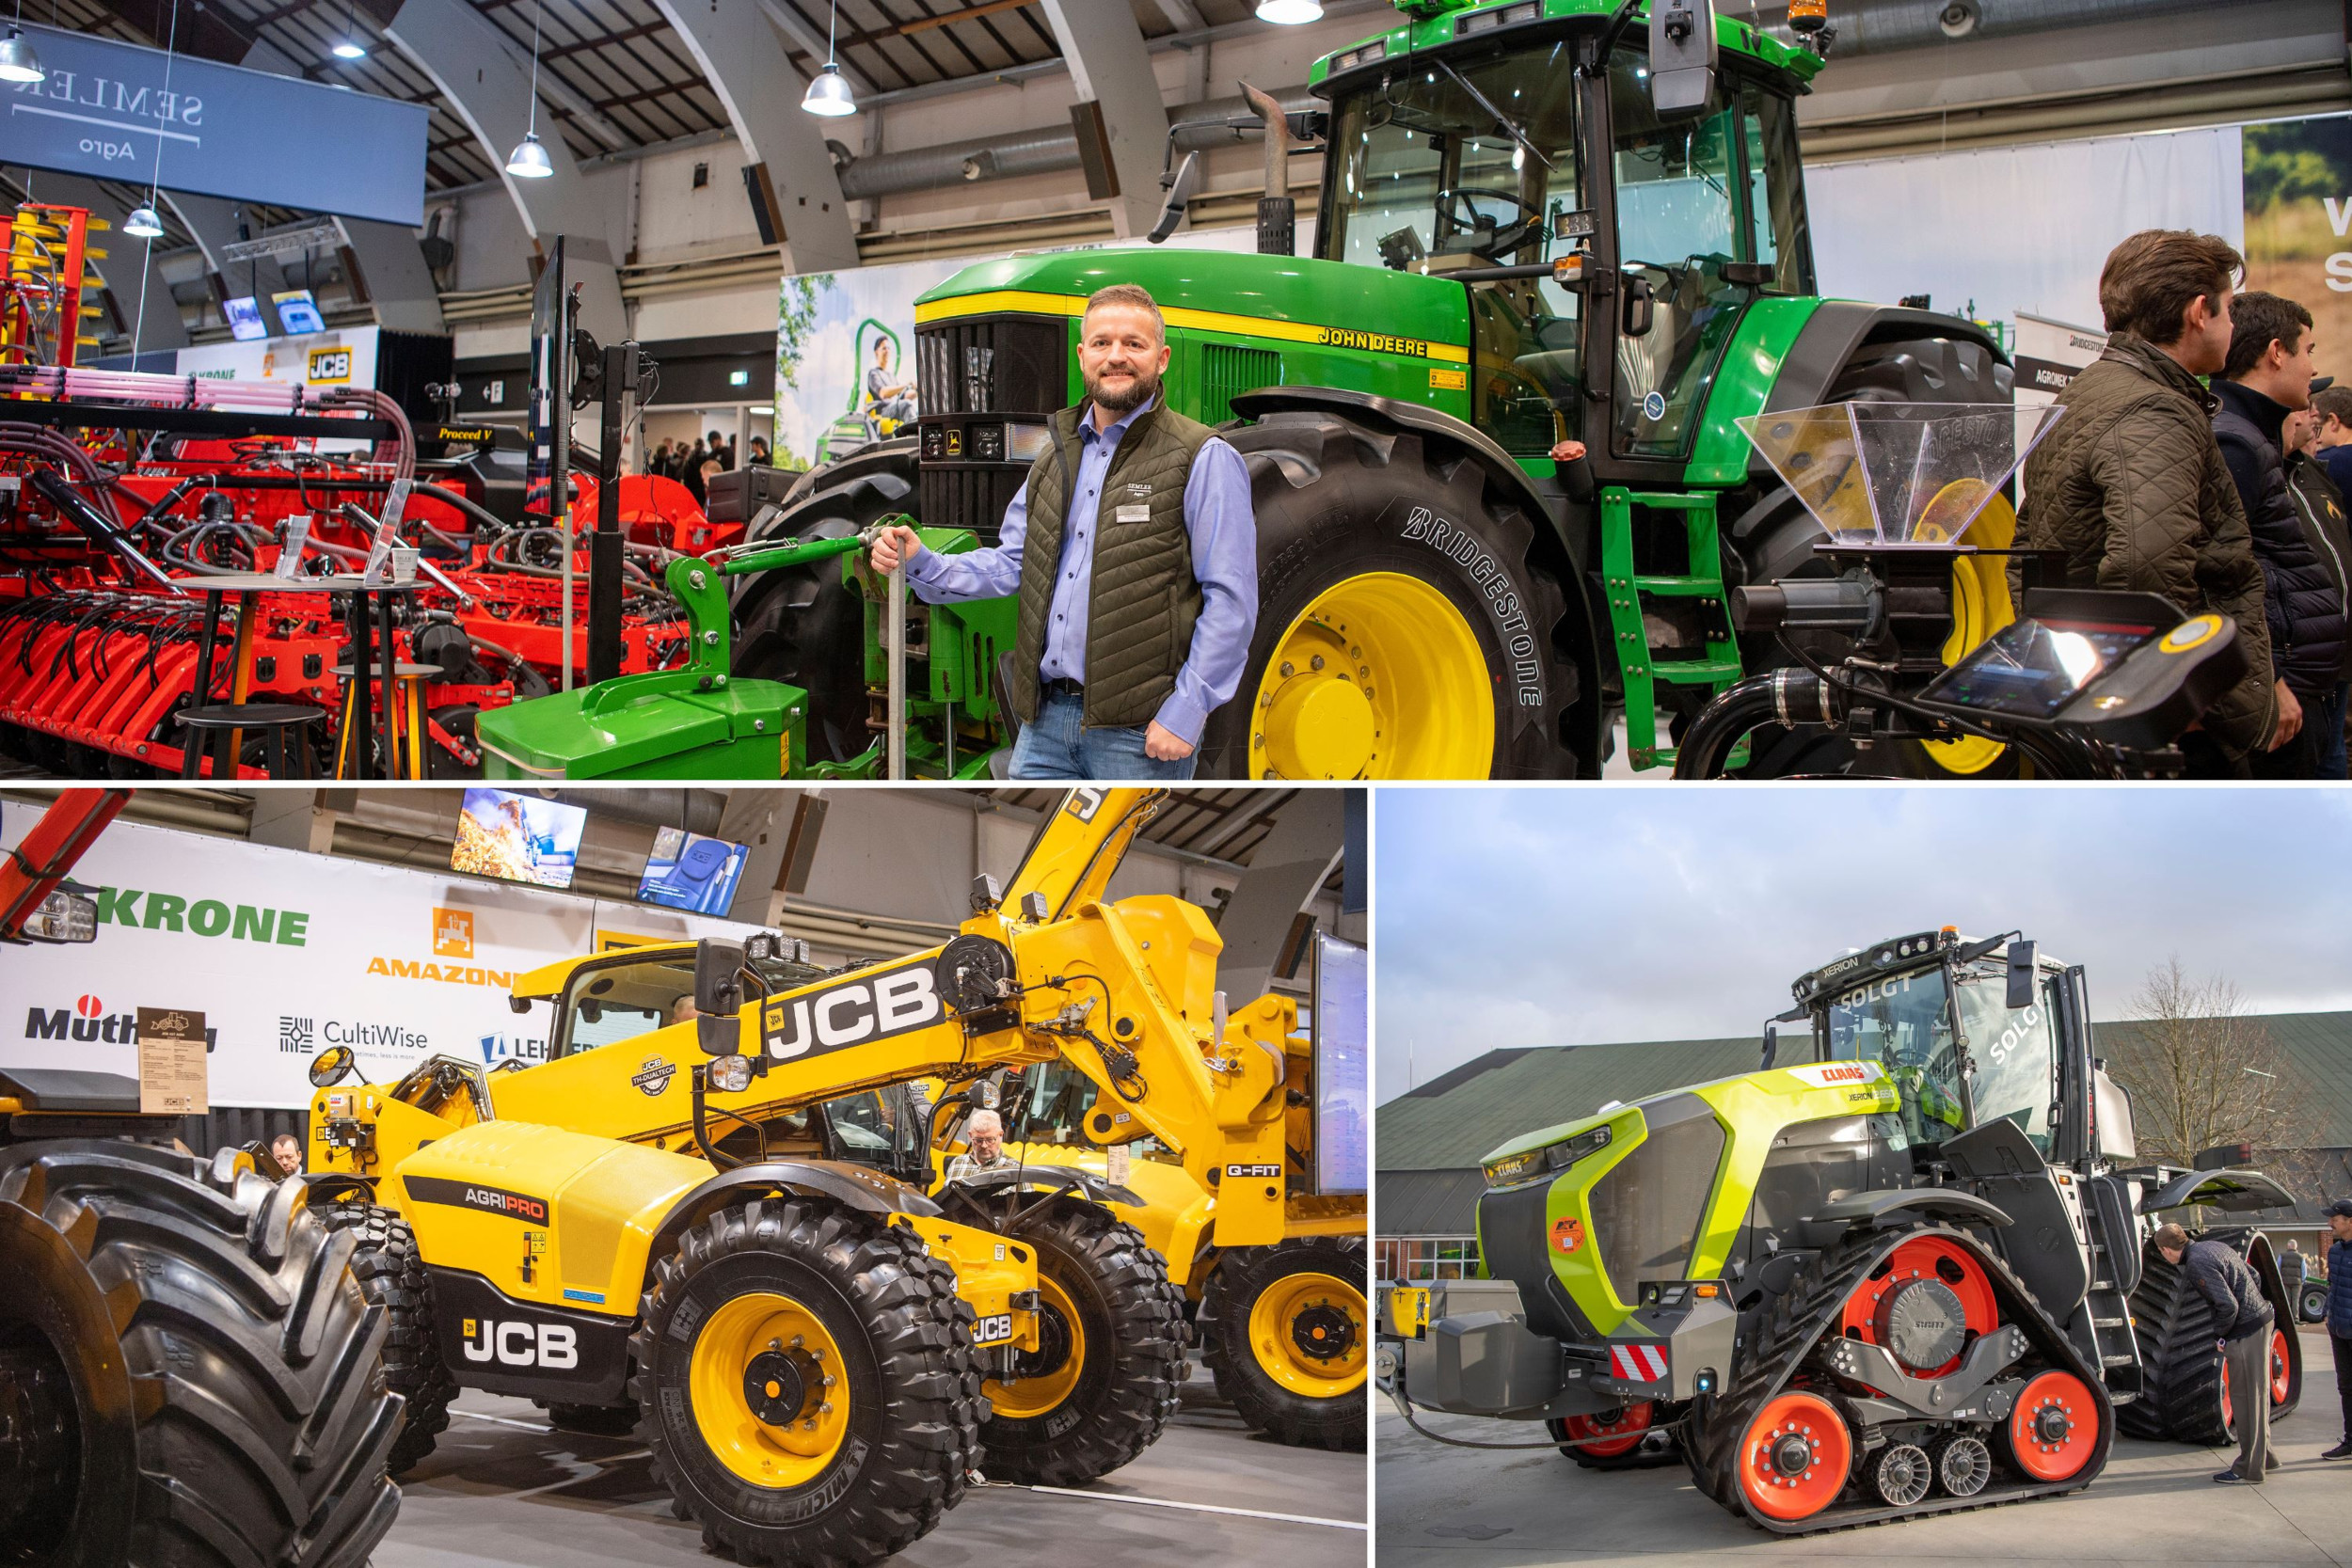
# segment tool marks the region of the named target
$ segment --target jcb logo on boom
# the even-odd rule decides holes
[[[768,1054],[780,1059],[830,1052],[898,1036],[941,1022],[945,1015],[928,959],[911,965],[868,974],[851,982],[772,1000],[763,1006],[763,1037]]]
[[[533,1323],[512,1321],[502,1323],[470,1318],[463,1320],[462,1350],[468,1361],[567,1371],[579,1368],[577,1335],[575,1328],[562,1323]]]

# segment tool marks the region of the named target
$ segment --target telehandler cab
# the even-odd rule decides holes
[[[1702,1492],[1768,1530],[1789,1535],[2054,1495],[2085,1487],[2106,1464],[2119,1416],[2135,1433],[2216,1442],[2231,1424],[2206,1304],[2147,1243],[2159,1213],[2186,1206],[2238,1213],[2293,1202],[2278,1181],[2253,1169],[2137,1165],[2130,1101],[2093,1054],[2084,971],[2045,959],[2015,934],[1968,942],[1949,928],[1879,942],[1797,979],[1794,1007],[1766,1026],[1760,1070],[1646,1099],[1511,1141],[1486,1157],[1478,1225],[1486,1278],[1389,1291],[1375,1373],[1410,1422],[1417,1408],[1550,1422],[1553,1437],[1625,1454],[1654,1428],[1667,1428]],[[2241,1250],[2277,1309],[2270,1397],[2281,1415],[2296,1402],[2302,1370],[2286,1291],[2263,1233],[2226,1226],[2204,1232]]]

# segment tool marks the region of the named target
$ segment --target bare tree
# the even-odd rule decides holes
[[[2201,1151],[2222,1145],[2248,1144],[2261,1150],[2300,1154],[2317,1140],[2312,1094],[2260,1017],[2250,1016],[2241,990],[2225,975],[2191,978],[2175,954],[2151,972],[2126,1009],[2135,1025],[2130,1042],[2115,1053],[2119,1079],[2133,1091],[2138,1157],[2188,1166]],[[2274,1156],[2266,1159],[2273,1174],[2293,1180]]]

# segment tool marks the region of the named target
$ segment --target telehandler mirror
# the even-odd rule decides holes
[[[1164,177],[1162,183],[1167,192],[1163,211],[1147,237],[1151,244],[1161,244],[1170,237],[1186,215],[1190,201],[1198,192],[1201,179],[1200,155],[1197,150],[1186,153],[1171,174]]]
[[[350,1047],[334,1046],[321,1053],[313,1059],[308,1070],[309,1080],[314,1087],[323,1088],[328,1087],[348,1076],[356,1069],[356,1054]]]
[[[745,999],[739,975],[744,960],[744,950],[738,944],[705,939],[696,944],[693,1002],[697,1014],[697,1042],[704,1053],[719,1058],[740,1053],[741,1028],[739,1014]]]
[[[1649,41],[1650,77],[1653,109],[1661,119],[1703,112],[1714,95],[1718,53],[1712,0],[1658,0],[1651,8]]]
[[[2012,941],[2008,948],[2006,1006],[2011,1010],[2021,1010],[2035,1005],[2038,990],[2038,975],[2035,942]]]
[[[1769,1020],[1764,1027],[1761,1049],[1760,1069],[1769,1069],[1773,1067],[1776,1053],[1777,1038],[1777,1022]]]

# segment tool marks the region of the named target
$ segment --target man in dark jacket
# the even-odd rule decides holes
[[[2212,1241],[2191,1243],[2184,1227],[2169,1223],[2155,1231],[2153,1244],[2168,1263],[2182,1270],[2211,1309],[2217,1348],[2224,1360],[2228,1394],[2239,1442],[2239,1456],[2233,1466],[2213,1477],[2217,1483],[2261,1484],[2267,1471],[2280,1464],[2269,1452],[2269,1370],[2272,1309],[2249,1264],[2228,1244]]]
[[[2300,722],[2299,705],[2272,673],[2262,570],[2253,554],[2244,511],[2211,431],[2211,399],[2198,378],[2222,370],[2231,340],[2230,300],[2243,258],[2217,237],[2153,230],[2124,240],[2107,258],[2099,287],[2110,343],[2098,361],[2074,377],[2057,402],[2067,410],[2026,464],[2019,546],[2060,549],[2066,558],[2061,586],[2161,593],[2186,614],[2213,611],[2233,619],[2249,665],[2246,678],[2213,705],[2182,742],[2192,775],[2245,777],[2249,754],[2291,739]]]
[[[2312,316],[2303,306],[2275,294],[2253,291],[2233,300],[2233,339],[2223,375],[2213,387],[2221,403],[2213,421],[2215,434],[2248,517],[2255,552],[2265,578],[2265,611],[2275,672],[2314,719],[2330,706],[2346,646],[2344,596],[2325,555],[2328,543],[2306,520],[2288,482],[2283,430],[2289,416],[2309,407],[2314,343]],[[2267,778],[2311,778],[2315,774],[2317,724],[2305,724],[2288,744],[2250,758],[2254,775]]]
[[[2291,449],[2285,464],[2288,488],[2306,531],[2352,613],[2352,505],[2347,503],[2343,485],[2335,481],[2324,449],[2316,452]],[[2332,691],[2310,707],[2307,715],[2316,779],[2340,781],[2348,778],[2346,712],[2352,708],[2352,614],[2348,612],[2346,636]],[[2295,420],[2317,418],[2315,414],[2290,417],[2290,437]]]
[[[2337,1199],[2328,1209],[2328,1224],[2334,1237],[2327,1254],[2328,1286],[2327,1323],[2344,1421],[2344,1437],[2321,1456],[2324,1460],[2352,1459],[2352,1199]]]

